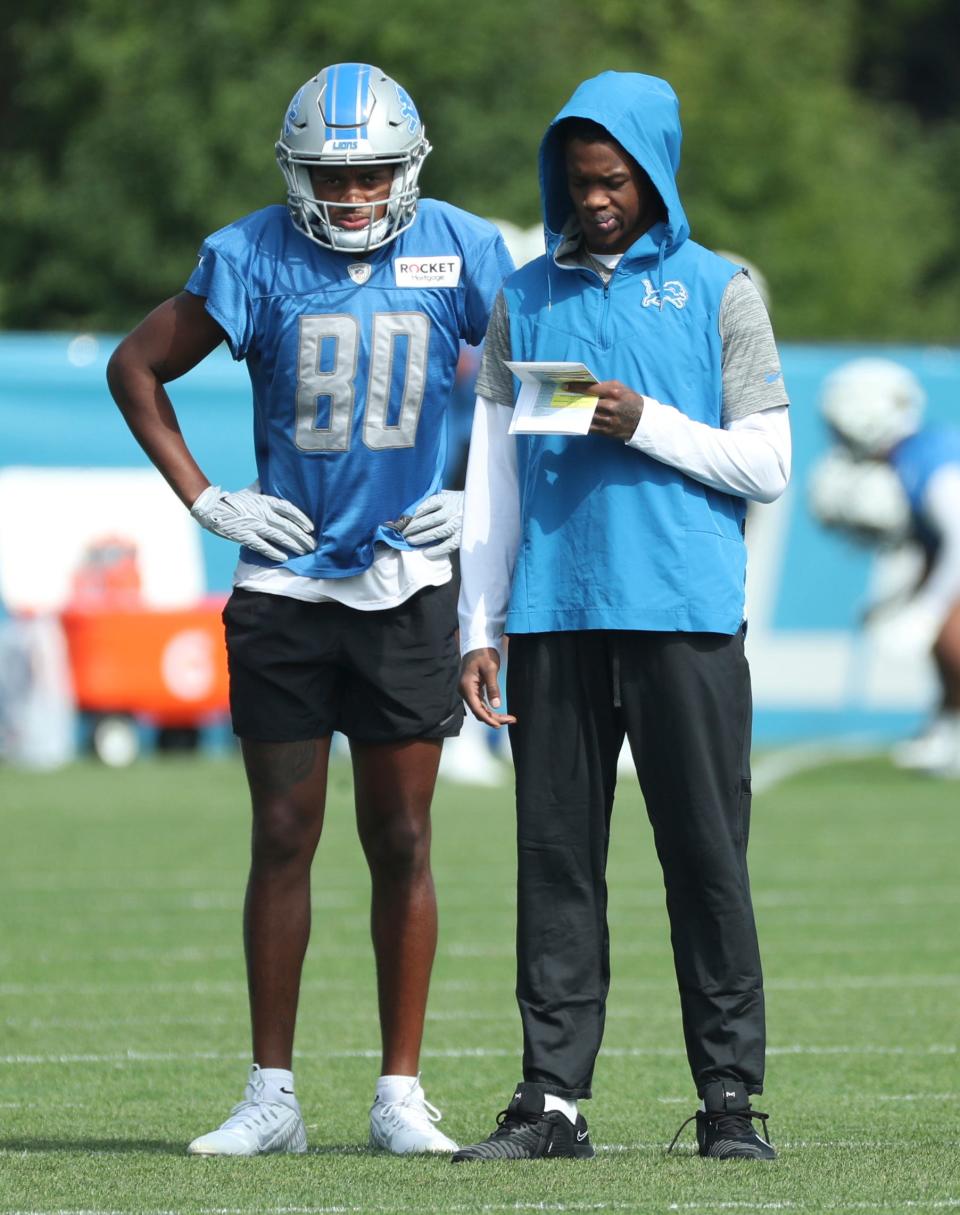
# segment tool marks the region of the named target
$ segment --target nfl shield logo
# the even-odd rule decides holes
[[[371,264],[365,263],[354,263],[347,267],[348,273],[352,280],[358,285],[363,285],[370,277],[372,270]]]

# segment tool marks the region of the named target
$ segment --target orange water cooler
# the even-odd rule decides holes
[[[176,730],[185,738],[229,714],[227,661],[221,613],[226,599],[222,597],[208,597],[187,608],[173,610],[71,604],[62,614],[77,709],[94,716],[92,743],[94,751],[106,762],[121,765],[133,759],[139,749],[138,723],[157,727],[163,737],[173,737]]]

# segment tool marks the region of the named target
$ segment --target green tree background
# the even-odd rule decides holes
[[[287,101],[300,84],[328,62],[373,61],[403,82],[417,101],[435,149],[421,178],[424,191],[488,216],[528,225],[538,220],[536,151],[544,127],[580,80],[608,68],[663,74],[679,92],[685,136],[680,185],[695,237],[706,245],[734,250],[760,266],[771,284],[777,331],[782,338],[899,340],[956,343],[960,301],[960,74],[956,70],[956,0],[591,0],[487,0],[478,5],[419,0],[392,7],[377,0],[281,7],[266,0],[177,0],[135,7],[121,0],[36,1],[28,8],[5,2],[7,35],[0,43],[0,175],[4,220],[0,230],[0,328],[124,329],[186,280],[202,236],[248,211],[284,198],[272,150]]]

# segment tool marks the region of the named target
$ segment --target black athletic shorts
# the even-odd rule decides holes
[[[398,606],[383,610],[359,610],[336,603],[311,603],[283,596],[235,588],[223,612],[229,665],[231,710],[234,732],[242,738],[261,741],[300,741],[327,736],[336,730],[360,742],[392,742],[415,738],[444,738],[459,734],[465,712],[458,691],[459,665],[454,581],[440,587],[426,587]]]

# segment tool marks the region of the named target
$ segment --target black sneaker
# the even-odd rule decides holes
[[[497,1129],[483,1142],[461,1148],[453,1154],[451,1162],[513,1160],[557,1157],[590,1158],[596,1154],[589,1140],[586,1121],[580,1115],[574,1125],[561,1111],[544,1112],[544,1095],[536,1086],[520,1083],[508,1107],[497,1115]]]
[[[699,1156],[723,1159],[743,1158],[766,1160],[776,1159],[776,1153],[767,1136],[766,1126],[768,1115],[751,1108],[745,1086],[737,1082],[719,1081],[707,1085],[703,1094],[705,1109],[697,1112],[683,1123],[667,1151],[672,1151],[685,1127],[695,1118]],[[751,1119],[759,1119],[763,1124],[763,1138],[752,1127]]]

